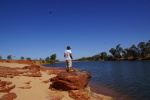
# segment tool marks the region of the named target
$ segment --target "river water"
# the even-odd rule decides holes
[[[77,62],[73,62],[73,68],[75,68],[81,70],[85,70],[90,71],[92,75],[92,80],[91,78],[90,84],[95,92],[110,96],[117,98],[117,100],[150,100],[150,61],[146,60],[148,61],[91,61]],[[55,67],[65,69],[65,63],[57,63],[53,64],[44,65],[42,66],[51,67]]]

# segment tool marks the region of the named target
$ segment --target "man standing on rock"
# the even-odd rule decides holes
[[[72,66],[72,61],[73,57],[72,59],[72,54],[70,46],[67,46],[67,50],[65,50],[64,55],[66,62],[66,71],[69,72],[70,72],[70,70]]]

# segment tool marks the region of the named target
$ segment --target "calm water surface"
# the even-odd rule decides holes
[[[120,100],[150,100],[150,61],[90,61],[86,62],[73,62],[73,67],[78,69],[81,70],[85,70],[90,71],[92,75],[92,80],[91,78],[90,84],[97,93],[101,93],[107,95],[108,95],[119,98],[117,99]],[[56,64],[43,65],[49,67],[54,67],[61,68],[65,69],[65,63],[54,63]]]

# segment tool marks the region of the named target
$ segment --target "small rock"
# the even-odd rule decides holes
[[[41,82],[46,83],[50,82],[50,80],[46,80]]]
[[[29,89],[33,87],[29,86],[26,86],[24,87],[20,87],[18,88],[25,89]]]
[[[2,98],[0,98],[0,100],[12,100],[16,98],[18,96],[14,93],[7,93],[9,94],[4,94],[6,95],[2,96]]]
[[[76,100],[90,100],[90,98],[88,94],[83,90],[70,90],[69,92],[69,96],[75,99]]]

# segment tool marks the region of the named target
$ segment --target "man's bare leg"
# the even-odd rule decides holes
[[[66,66],[67,64],[66,71],[69,72],[70,72],[70,69],[68,60],[66,60]]]

